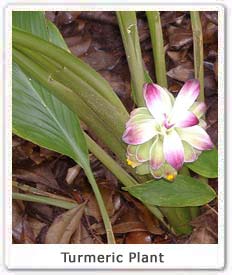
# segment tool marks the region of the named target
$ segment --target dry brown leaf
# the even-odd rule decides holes
[[[152,243],[152,239],[150,234],[147,232],[131,232],[127,234],[125,242],[127,244],[150,244]]]
[[[58,26],[65,25],[72,23],[81,13],[80,11],[59,11],[56,17],[55,18],[55,22]]]
[[[190,237],[189,238],[186,242],[186,243],[191,244],[213,244],[217,243],[217,237],[213,234],[212,233],[208,228],[201,227],[199,228],[194,230]]]
[[[115,194],[115,190],[108,187],[107,188],[107,183],[102,182],[99,186],[106,208],[109,217],[112,217],[117,209],[118,209],[118,204],[120,203],[117,198],[117,195]],[[86,214],[89,216],[94,217],[97,222],[99,223],[102,221],[102,217],[94,194],[89,190],[82,190],[82,196],[85,201],[87,201],[86,208]]]
[[[218,12],[216,11],[205,11],[201,13],[210,21],[216,25],[218,24]]]
[[[83,224],[79,224],[79,226],[78,228],[73,235],[71,239],[71,243],[76,244],[94,244],[103,243],[98,239],[100,238],[96,238],[92,236],[91,236],[90,232],[87,230]]]
[[[186,242],[186,243],[203,244],[212,244],[217,243],[217,233],[218,230],[217,225],[217,220],[218,216],[216,211],[212,208],[210,206],[210,209],[199,216],[192,221],[191,224],[194,228],[194,231]]]
[[[136,211],[134,208],[135,217],[141,221],[144,225],[147,231],[148,231],[156,235],[159,235],[163,233],[164,232],[160,229],[158,220],[156,218],[145,206],[125,192],[123,192],[123,195],[127,201],[132,202],[136,208]],[[130,212],[132,212],[131,209]]]
[[[30,157],[33,152],[33,148],[37,145],[35,145],[22,139],[15,135],[14,134],[12,141],[12,149],[13,153],[12,156],[12,161],[14,166],[23,166],[23,164],[28,162],[30,161]]]
[[[48,230],[45,239],[45,243],[48,244],[68,244],[73,234],[77,229],[80,223],[81,223],[81,219],[83,215],[85,207],[85,203],[84,203],[72,209],[67,211],[56,218],[51,225]]]
[[[119,56],[115,56],[113,53],[104,51],[103,50],[99,50],[95,51],[95,50],[85,55],[80,58],[87,63],[93,68],[98,71],[101,70],[111,70],[117,65],[120,60],[121,57]]]
[[[86,208],[86,215],[93,217],[94,217],[97,222],[101,222],[102,219],[98,205],[95,197],[94,194],[90,193],[84,193],[83,191],[82,196],[85,201],[87,201]]]
[[[194,70],[192,62],[188,61],[189,62],[186,62],[173,68],[167,72],[167,75],[170,77],[182,82],[186,82],[189,78],[190,79],[194,78]]]
[[[104,70],[106,71],[101,71],[101,75],[108,81],[113,89],[117,94],[118,95],[124,99],[124,100],[130,96],[130,82],[126,79],[124,79],[122,75],[116,74],[115,74],[110,71]]]
[[[16,200],[13,200],[12,205],[12,231],[13,237],[16,241],[20,241],[21,237],[22,227],[22,218],[24,210],[23,210],[17,202]]]
[[[162,27],[164,27],[171,23],[174,23],[181,24],[181,22],[182,22],[185,15],[183,12],[175,11],[163,11],[165,12],[161,12],[161,19]]]
[[[137,26],[139,35],[139,39],[141,43],[142,42],[148,38],[150,36],[149,31],[148,25],[145,22],[145,21],[139,18],[137,20]]]
[[[46,185],[47,187],[52,188],[58,190],[60,190],[60,188],[51,170],[47,164],[43,164],[41,165],[34,167],[36,168],[24,169],[16,169],[13,173],[13,177],[17,178],[19,180],[23,180],[28,182],[32,182],[38,184]]]
[[[184,49],[185,50],[173,51],[167,51],[167,54],[175,65],[176,66],[189,60],[188,55],[187,57],[188,50]]]
[[[192,35],[192,31],[177,27],[171,26],[168,28],[169,38],[169,47],[172,49],[174,49],[178,50],[184,47],[184,48],[188,48],[192,43],[193,40]]]
[[[42,228],[45,226],[46,226],[46,224],[34,218],[30,217],[28,217],[28,221],[35,237],[36,239],[37,237],[40,233]]]
[[[53,221],[54,217],[54,208],[48,205],[38,203],[28,202],[27,203],[27,214],[31,215],[30,216],[39,220],[42,222],[46,223],[50,223]]]
[[[12,215],[13,213],[12,220],[12,231],[13,239],[15,243],[30,244],[36,243],[35,242],[35,236],[30,224],[27,219],[27,215],[24,214],[24,210],[21,208],[20,204],[17,203],[17,201],[13,201],[12,206]]]
[[[80,18],[91,21],[96,21],[100,22],[104,24],[108,24],[117,25],[117,19],[115,13],[110,11],[94,11],[96,12],[90,11],[81,12],[81,13],[79,17]]]
[[[25,215],[24,217],[23,215],[22,224],[22,238],[21,243],[28,244],[32,244],[36,243],[35,236],[33,231],[27,219],[27,215]]]
[[[70,49],[73,54],[79,57],[87,53],[89,48],[91,44],[91,40],[90,37],[77,37],[79,38],[79,42],[77,38],[76,41],[77,41],[74,45],[74,41],[75,41],[73,37],[70,37],[65,40],[69,39],[69,42],[70,44],[73,43],[72,46],[69,46]]]
[[[146,231],[146,227],[145,226],[142,222],[138,221],[128,221],[130,222],[125,222],[117,224],[115,224],[112,228],[114,233],[125,233],[139,231]]]

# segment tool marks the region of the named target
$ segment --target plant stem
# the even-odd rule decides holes
[[[109,216],[105,207],[104,200],[103,202],[102,196],[100,192],[94,177],[90,168],[88,169],[90,170],[85,169],[85,172],[91,186],[94,192],[96,200],[97,200],[98,204],[102,217],[106,232],[108,243],[109,244],[115,244],[115,241],[113,232]]]
[[[77,206],[77,203],[64,201],[65,200],[60,200],[52,198],[49,198],[45,196],[39,196],[30,194],[26,194],[13,192],[12,194],[12,198],[17,200],[21,200],[34,202],[39,203],[56,206],[59,207],[66,209],[71,209],[76,206]]]
[[[159,11],[146,11],[146,14],[150,31],[153,53],[155,68],[157,82],[160,86],[165,87],[167,88],[168,86],[167,82],[166,69],[165,56],[163,38],[162,29]]]
[[[191,21],[192,30],[193,34],[194,57],[194,64],[195,78],[199,80],[200,84],[200,94],[198,100],[204,102],[204,67],[203,63],[204,59],[203,50],[203,39],[201,22],[199,12],[197,11],[190,11]]]
[[[38,189],[25,184],[17,183],[19,182],[12,181],[12,186],[17,187],[17,188],[26,192],[28,192],[36,195],[43,196],[50,198],[57,199],[63,201],[72,202],[70,203],[75,203],[75,200],[69,198],[54,194],[41,190]]]
[[[204,57],[203,42],[203,38],[201,22],[199,11],[190,11],[191,21],[192,30],[193,36],[194,57],[194,66],[195,78],[199,80],[200,84],[200,93],[198,99],[199,101],[203,102],[205,101],[204,90]],[[200,180],[205,183],[208,183],[208,179],[201,176],[199,176],[199,180]]]
[[[145,105],[145,104],[142,92],[144,83],[145,83],[143,63],[142,62],[142,57],[137,26],[136,13],[133,11],[117,11],[116,13],[121,34],[125,50],[128,63],[131,76],[132,83],[133,89],[135,94],[134,95],[136,104],[140,107]]]

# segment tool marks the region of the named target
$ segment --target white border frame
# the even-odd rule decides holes
[[[11,111],[12,107],[11,100],[11,90],[12,85],[11,80],[11,34],[11,10],[90,10],[94,11],[105,10],[158,10],[162,11],[169,10],[217,10],[219,15],[218,28],[218,89],[219,93],[218,102],[219,115],[218,119],[219,125],[218,129],[219,141],[219,176],[218,193],[219,233],[218,244],[212,245],[176,245],[172,244],[168,245],[101,245],[101,253],[108,253],[111,251],[116,251],[123,254],[127,251],[142,251],[147,254],[157,252],[164,252],[169,258],[169,262],[164,265],[155,264],[129,265],[116,266],[110,265],[77,265],[63,264],[59,263],[60,257],[58,253],[67,247],[67,251],[75,251],[75,247],[81,248],[83,252],[90,253],[99,253],[99,245],[12,245],[11,227],[11,218],[12,214],[11,199],[12,192],[10,184],[6,184],[5,191],[5,234],[6,238],[5,245],[5,263],[9,269],[65,269],[132,269],[222,269],[224,266],[224,233],[225,229],[224,218],[224,207],[225,203],[224,188],[224,110],[225,106],[224,101],[224,44],[224,6],[213,4],[180,5],[176,4],[153,4],[149,2],[141,4],[135,3],[126,4],[122,3],[112,4],[108,3],[96,4],[89,1],[85,1],[78,4],[65,5],[59,4],[54,5],[48,4],[32,4],[26,5],[18,4],[9,5],[5,10],[5,49],[8,49],[8,54],[5,58],[5,78],[6,80],[4,88],[5,91],[4,96],[4,127],[5,131],[4,135],[5,141],[4,156],[4,177],[6,183],[10,183],[12,173],[11,169],[12,163],[11,156],[12,152],[11,145]],[[40,252],[41,260],[38,264],[36,258],[28,263],[23,262],[23,259],[27,259],[27,254],[29,258]],[[54,257],[54,261],[45,262],[49,254]],[[182,255],[181,261],[178,261],[176,254]],[[206,261],[207,257],[210,260]]]

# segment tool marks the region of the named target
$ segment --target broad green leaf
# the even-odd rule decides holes
[[[131,187],[122,188],[130,193],[135,197],[143,202],[148,204],[166,207],[175,207],[198,206],[203,205],[209,202],[215,198],[216,194],[215,192],[209,185],[188,176],[178,175],[173,183],[169,182],[165,180],[153,180],[143,184]]]
[[[12,23],[14,27],[17,27],[22,29],[48,41],[49,41],[58,46],[69,51],[69,50],[61,34],[55,25],[50,21],[45,18],[44,13],[43,11],[13,11],[12,16]]]
[[[12,14],[12,25],[16,27],[22,28],[24,30],[32,33],[46,40],[48,40],[48,34],[45,17],[44,16],[44,12],[40,11],[13,11]]]
[[[198,160],[192,163],[190,163],[186,164],[187,167],[196,173],[207,178],[217,178],[218,176],[218,153],[216,149],[214,148],[213,150],[205,151],[199,156]]]
[[[79,124],[79,122],[75,114],[71,111],[38,82],[27,77],[17,65],[18,64],[13,63],[13,106],[12,110],[13,122],[13,132],[18,135],[39,145],[66,155],[72,158],[84,168],[88,163],[88,152],[86,142]],[[56,38],[57,34],[54,27],[46,24],[46,21],[42,12],[23,12],[15,11],[13,14],[13,22],[14,26],[19,27],[40,37],[47,40],[58,43],[59,46],[65,46],[65,43],[60,38],[62,37]]]
[[[15,63],[13,69],[13,106],[12,110],[13,122],[13,132],[18,135],[39,145],[66,155],[69,156],[75,160],[83,167],[88,163],[88,153],[85,139],[76,117],[66,106],[61,103],[47,91],[37,82],[27,77]]]

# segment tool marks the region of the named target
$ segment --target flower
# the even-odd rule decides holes
[[[127,153],[127,163],[134,168],[136,168],[136,172],[142,175],[150,173],[157,179],[163,177],[171,181],[175,179],[178,170],[180,170],[185,162],[195,162],[203,150],[209,150],[213,148],[213,144],[209,136],[205,130],[206,124],[202,117],[206,110],[206,106],[204,102],[195,102],[200,92],[199,82],[194,79],[187,81],[181,89],[176,98],[166,89],[154,83],[145,83],[143,90],[143,95],[147,106],[134,109],[131,113],[129,120],[126,124],[126,129],[122,138],[124,142],[128,144]]]

